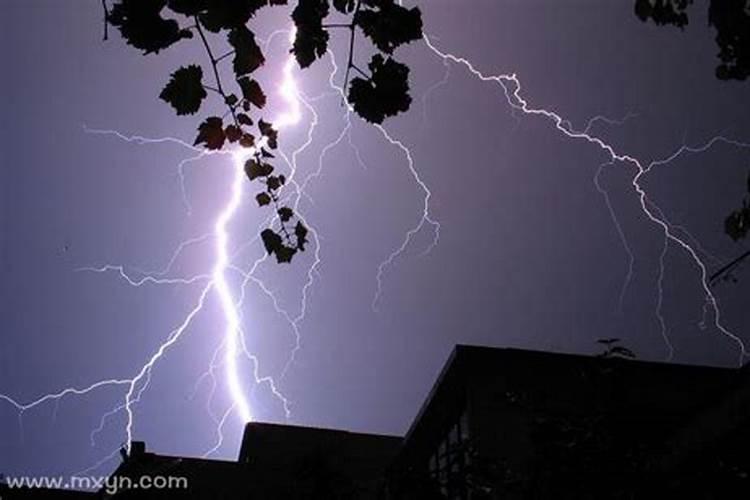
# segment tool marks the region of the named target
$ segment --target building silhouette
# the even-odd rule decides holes
[[[405,437],[400,437],[264,423],[247,424],[238,460],[226,461],[164,456],[146,451],[144,443],[133,443],[130,452],[110,478],[137,482],[144,478],[163,476],[186,478],[186,488],[101,490],[95,498],[134,499],[200,499],[307,500],[534,499],[541,498],[602,499],[672,497],[695,498],[725,498],[737,491],[750,492],[750,457],[750,365],[740,370],[637,361],[613,356],[588,356],[457,345]]]

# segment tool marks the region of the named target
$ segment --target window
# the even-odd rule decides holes
[[[452,500],[461,500],[469,498],[465,481],[470,461],[469,436],[469,424],[467,411],[465,409],[456,420],[450,425],[442,436],[434,452],[430,457],[428,463],[428,469],[430,476],[438,482],[440,486],[441,493]]]

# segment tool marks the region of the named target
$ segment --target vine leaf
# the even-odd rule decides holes
[[[191,65],[186,67],[181,67],[172,74],[170,80],[160,94],[160,98],[171,105],[176,111],[177,115],[195,114],[199,109],[202,101],[208,96],[202,84],[203,73],[201,67],[196,65]]]
[[[285,206],[280,208],[279,208],[277,212],[279,216],[281,221],[284,223],[288,222],[293,216],[294,214],[293,210],[290,208]]]
[[[237,78],[253,72],[265,63],[265,59],[260,48],[256,43],[254,34],[245,26],[243,25],[231,30],[228,36],[228,42],[234,49],[235,53],[233,61],[233,68]]]
[[[268,123],[261,119],[258,124],[261,134],[266,137],[268,142],[268,146],[272,149],[277,149],[278,145],[278,131],[274,129],[270,123]]]
[[[397,4],[392,1],[377,2],[375,9],[364,8],[358,11],[354,17],[354,23],[358,25],[379,50],[390,55],[399,46],[422,38],[422,29],[423,25],[420,10],[416,7],[408,9]]]
[[[242,130],[237,126],[232,124],[227,126],[225,130],[225,135],[227,140],[231,143],[236,142],[241,139],[242,135]]]
[[[356,0],[333,0],[333,5],[336,10],[344,14],[351,13],[355,8]]]
[[[309,67],[315,60],[325,54],[328,46],[329,34],[323,27],[323,19],[328,16],[330,10],[328,0],[299,0],[298,4],[292,13],[292,18],[295,24],[297,31],[293,45],[292,52],[301,68]]]
[[[369,67],[373,76],[368,80],[358,77],[352,80],[349,91],[349,100],[358,114],[366,120],[373,123],[380,124],[386,118],[408,110],[411,102],[408,82],[409,68],[391,58],[384,59],[379,53],[372,57]]]
[[[237,81],[243,94],[243,99],[259,108],[263,108],[266,104],[266,97],[262,90],[262,88],[256,80],[251,80],[248,78],[242,78]]]
[[[175,20],[161,18],[161,11],[166,5],[166,0],[153,0],[149,1],[137,0],[121,0],[113,5],[107,17],[108,22],[117,28],[127,43],[138,49],[143,50],[144,54],[157,53],[182,39],[192,37],[192,31],[181,29]]]
[[[200,124],[198,129],[199,133],[193,145],[205,144],[206,148],[212,150],[217,150],[221,149],[226,139],[226,136],[223,127],[223,122],[221,118],[217,117],[208,117]]]
[[[273,171],[273,166],[267,163],[263,163],[259,162],[254,159],[251,159],[246,161],[244,168],[245,172],[247,176],[251,181],[257,178],[269,176]]]
[[[297,250],[288,246],[284,245],[282,237],[276,233],[276,232],[269,228],[261,232],[261,238],[264,244],[265,248],[269,255],[275,254],[278,263],[289,263]]]
[[[651,0],[637,0],[634,7],[636,16],[642,21],[647,21],[650,19],[657,25],[673,25],[682,29],[688,24],[689,20],[685,10],[693,0],[679,0],[675,1]]]
[[[750,229],[750,207],[745,203],[742,209],[734,211],[725,219],[725,233],[735,242],[746,237]]]
[[[270,195],[266,192],[262,192],[256,195],[256,200],[259,206],[265,206],[271,203],[272,199]]]
[[[209,0],[168,0],[168,7],[174,12],[188,16],[196,16],[207,9]]]
[[[242,125],[248,126],[252,126],[253,122],[251,118],[247,115],[243,113],[239,113],[238,112],[237,117],[238,122]]]
[[[307,238],[308,230],[302,222],[298,221],[295,227],[295,235],[297,239],[297,246],[300,251],[304,251],[306,243],[308,242]]]
[[[232,29],[244,26],[257,11],[264,6],[269,4],[269,0],[210,0],[206,2],[206,10],[200,14],[200,20],[207,29],[213,32],[218,32],[224,29]]]
[[[251,148],[254,146],[255,142],[255,137],[251,134],[247,133],[243,133],[242,137],[240,138],[239,143],[242,147],[247,148]]]

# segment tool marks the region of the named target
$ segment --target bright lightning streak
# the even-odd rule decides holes
[[[227,225],[234,215],[241,202],[244,177],[242,166],[244,161],[244,157],[238,156],[235,161],[231,196],[229,202],[216,221],[215,227],[217,260],[213,273],[213,279],[216,289],[227,324],[225,357],[227,382],[231,397],[238,413],[243,422],[248,422],[252,420],[252,415],[249,404],[243,392],[237,362],[240,344],[240,321],[226,276],[226,270],[229,264],[228,247],[229,236],[227,230]]]
[[[28,403],[22,403],[4,394],[0,394],[0,401],[8,403],[18,410],[19,415],[48,402],[58,402],[68,396],[82,396],[102,388],[122,386],[127,389],[123,402],[102,416],[98,427],[91,432],[91,441],[103,429],[108,418],[122,411],[126,413],[126,446],[129,452],[134,426],[134,405],[139,402],[150,383],[153,369],[164,356],[184,335],[195,317],[203,308],[210,291],[216,291],[226,323],[225,339],[223,343],[225,376],[232,403],[217,423],[218,441],[208,453],[212,453],[220,447],[223,440],[222,429],[229,415],[236,412],[244,423],[253,419],[253,414],[242,386],[238,358],[242,352],[253,361],[255,384],[267,383],[274,395],[282,400],[288,418],[289,414],[288,401],[281,395],[271,377],[261,377],[258,372],[258,360],[249,352],[245,343],[236,301],[227,279],[227,272],[232,266],[229,251],[229,237],[228,226],[238,210],[242,200],[244,181],[243,163],[254,151],[233,154],[233,174],[230,197],[214,223],[215,261],[211,275],[202,274],[185,278],[166,277],[178,257],[187,246],[207,240],[211,233],[181,243],[164,269],[155,273],[141,273],[140,277],[132,277],[123,266],[113,265],[83,268],[78,270],[99,273],[116,272],[129,286],[193,284],[202,281],[207,281],[196,304],[140,369],[133,378],[103,380],[82,388],[68,388],[56,393],[50,393]],[[277,130],[295,125],[301,120],[301,102],[294,75],[294,58],[290,55],[284,67],[279,93],[288,107],[273,123]],[[84,128],[87,133],[115,136],[124,141],[139,144],[173,144],[194,151],[196,155],[180,162],[179,169],[184,204],[190,210],[184,183],[184,166],[212,154],[227,154],[222,152],[208,152],[173,137],[152,139],[137,135],[127,136],[117,131]],[[295,33],[294,29],[288,33],[290,41],[294,41]],[[213,376],[214,356],[209,373]],[[263,147],[265,139],[261,139],[259,147]],[[104,459],[109,460],[114,453]],[[103,461],[93,466],[99,467]]]
[[[713,325],[718,331],[737,345],[740,352],[739,360],[740,366],[748,354],[744,342],[724,326],[721,319],[721,312],[716,298],[709,286],[707,267],[691,244],[677,235],[664,218],[659,216],[641,183],[642,177],[655,167],[669,163],[686,152],[697,153],[706,151],[716,143],[723,142],[739,147],[750,147],[750,144],[716,136],[700,147],[683,146],[665,159],[654,161],[645,165],[635,157],[617,152],[613,146],[589,132],[590,126],[583,131],[576,131],[570,128],[570,122],[555,112],[541,108],[534,108],[521,95],[522,88],[519,80],[515,74],[486,75],[480,71],[467,59],[438,49],[425,34],[424,40],[427,47],[443,61],[449,61],[462,66],[481,81],[498,84],[502,88],[508,105],[514,110],[529,116],[538,116],[550,120],[559,132],[572,139],[580,139],[596,146],[608,156],[611,162],[620,162],[633,165],[638,171],[631,181],[631,185],[638,197],[642,213],[661,230],[666,240],[672,242],[685,251],[699,270],[700,281],[705,297],[705,306],[713,312]]]

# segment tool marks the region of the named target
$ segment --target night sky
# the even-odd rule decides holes
[[[676,243],[664,248],[664,232],[644,215],[631,184],[636,168],[621,161],[603,168],[595,184],[596,171],[610,158],[596,145],[563,136],[550,120],[513,111],[498,84],[480,81],[461,65],[445,62],[420,41],[398,51],[411,70],[413,103],[410,111],[384,124],[390,134],[410,149],[415,168],[430,191],[430,217],[441,225],[434,248],[435,226],[425,222],[401,253],[381,267],[422,217],[425,193],[410,171],[404,151],[386,141],[380,131],[352,115],[350,134],[331,147],[346,125],[345,108],[327,80],[333,68],[328,57],[296,76],[300,91],[319,116],[305,149],[313,113],[306,109],[302,123],[281,133],[281,150],[296,155],[300,181],[322,168],[308,183],[300,207],[320,238],[320,262],[313,271],[315,246],[285,266],[266,260],[254,273],[291,319],[300,316],[301,347],[283,379],[282,373],[295,343],[294,329],[257,282],[249,282],[241,311],[247,346],[259,358],[259,375],[273,377],[291,407],[289,423],[393,434],[405,433],[455,343],[586,353],[601,352],[597,338],[618,337],[643,360],[668,360],[670,351],[658,318],[662,315],[674,362],[737,366],[740,348],[714,327],[714,313],[705,313],[699,268]],[[145,57],[123,43],[115,29],[104,43],[100,1],[3,0],[0,4],[4,68],[0,84],[2,115],[0,186],[0,393],[23,405],[70,387],[84,388],[101,380],[132,378],[197,303],[214,262],[213,224],[228,197],[234,164],[228,156],[206,156],[179,166],[197,153],[174,142],[142,144],[94,131],[109,130],[151,138],[171,137],[193,143],[197,117],[177,117],[157,96],[170,73],[181,64],[206,60],[201,46],[188,40],[155,57]],[[596,115],[619,122],[594,121],[589,132],[645,163],[669,157],[685,145],[700,147],[716,136],[750,143],[750,83],[718,81],[714,75],[717,48],[702,5],[692,10],[686,31],[639,22],[629,1],[489,1],[432,0],[419,2],[430,39],[438,49],[465,57],[484,74],[516,73],[530,106],[556,111],[580,130]],[[242,422],[231,412],[223,423],[223,445],[217,424],[231,407],[219,355],[214,382],[206,374],[223,339],[226,322],[212,293],[185,333],[153,369],[149,387],[136,405],[133,435],[157,453],[234,459],[239,448]],[[121,405],[127,388],[119,384],[41,404],[21,413],[8,400],[0,401],[0,472],[7,474],[72,474],[86,469],[116,452],[125,439],[125,412],[114,412],[91,439],[103,415]],[[750,147],[718,141],[701,154],[685,153],[647,173],[641,183],[678,235],[695,248],[710,272],[746,249],[723,234],[723,217],[740,206],[750,165]],[[266,214],[254,205],[254,186],[245,181],[243,204],[229,226],[234,265],[246,271],[265,252],[256,237]],[[723,283],[714,288],[727,329],[750,342],[750,270],[743,271],[737,284]],[[282,405],[265,384],[252,384],[252,364],[241,360],[244,387],[258,421],[286,422]],[[131,286],[115,272],[97,273],[81,269],[120,264],[134,278],[165,269],[181,243],[192,239],[164,277],[198,279],[188,284]],[[271,39],[262,78],[269,89],[280,80],[289,42],[283,34]],[[252,21],[261,38],[288,27],[288,11],[278,7]],[[346,57],[346,35],[334,33],[332,48],[340,62]],[[120,460],[116,453],[93,473],[107,474]],[[271,114],[283,112],[284,101],[271,92]],[[239,295],[242,277],[229,273],[234,294]],[[380,268],[382,291],[374,305]]]

